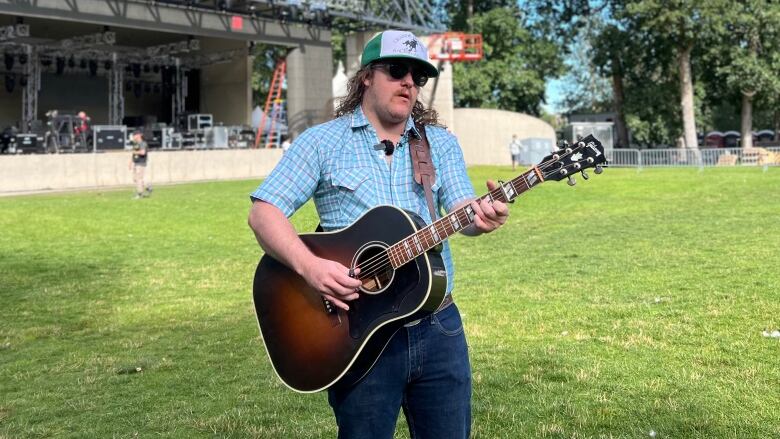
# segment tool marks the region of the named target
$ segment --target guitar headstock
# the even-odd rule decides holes
[[[581,172],[584,179],[588,179],[589,177],[585,170],[589,168],[595,168],[595,173],[600,174],[607,162],[602,144],[592,135],[590,135],[579,140],[571,146],[564,141],[561,149],[558,150],[547,156],[539,163],[538,168],[543,174],[545,180],[553,180],[558,181],[568,178],[568,184],[573,186],[576,183],[572,176],[577,172]]]

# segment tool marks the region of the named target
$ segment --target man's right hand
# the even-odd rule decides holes
[[[306,280],[308,284],[336,306],[346,311],[350,307],[344,302],[359,298],[358,289],[362,284],[360,280],[349,276],[349,268],[337,262],[321,258],[314,256],[305,266],[300,274]],[[359,275],[359,268],[355,270],[355,276]]]

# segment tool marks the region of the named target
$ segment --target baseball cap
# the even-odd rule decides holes
[[[367,43],[362,53],[361,60],[361,66],[366,66],[371,63],[379,60],[390,59],[408,59],[413,60],[423,67],[425,74],[431,77],[437,77],[439,74],[438,70],[429,60],[427,47],[413,34],[407,31],[389,30],[378,34]]]

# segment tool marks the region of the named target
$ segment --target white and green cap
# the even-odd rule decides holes
[[[430,77],[437,77],[439,73],[437,68],[430,62],[427,48],[415,35],[408,31],[388,30],[378,34],[367,43],[363,51],[361,58],[361,66],[366,66],[371,63],[379,60],[392,59],[408,59],[416,61],[423,67],[426,74]]]

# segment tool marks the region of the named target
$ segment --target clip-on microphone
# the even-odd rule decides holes
[[[385,155],[389,156],[393,154],[395,147],[392,141],[385,139],[380,142],[380,144],[384,146],[384,149]]]

